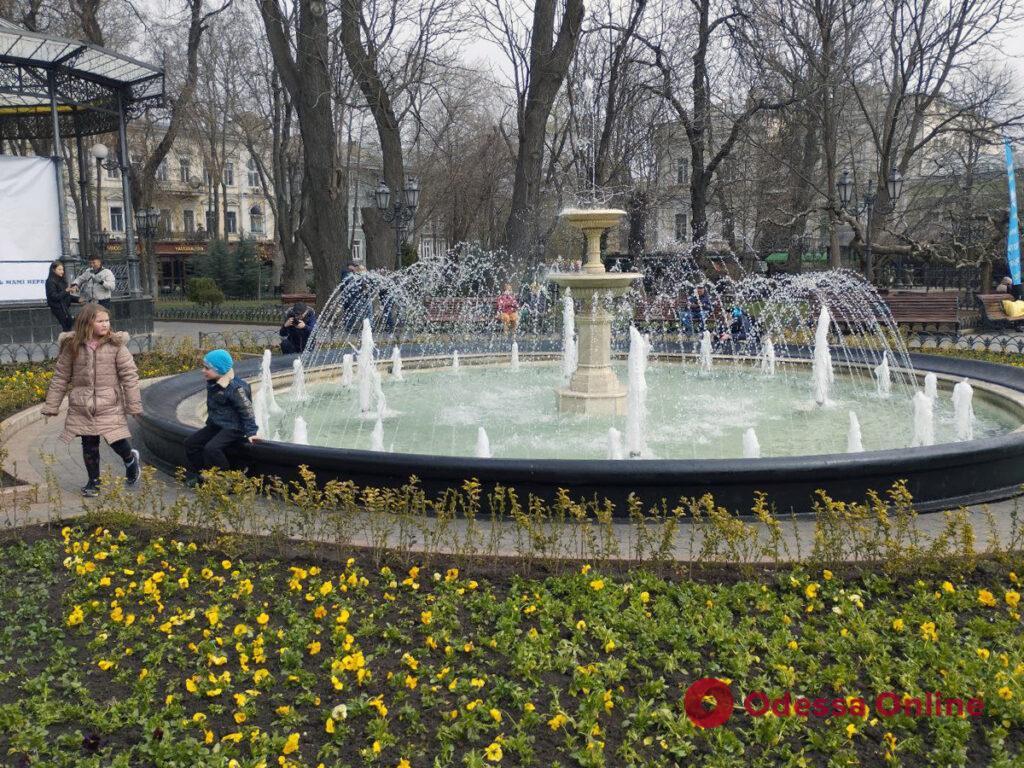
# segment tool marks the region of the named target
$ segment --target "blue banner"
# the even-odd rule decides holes
[[[1021,278],[1020,237],[1019,231],[1018,210],[1013,154],[1009,139],[1004,139],[1009,191],[1009,219],[1007,239],[1007,257],[1010,275],[1014,285],[1021,285]]]

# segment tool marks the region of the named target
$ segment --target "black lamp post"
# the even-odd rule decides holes
[[[153,247],[153,240],[157,233],[159,227],[160,217],[160,211],[154,208],[148,208],[136,211],[135,218],[136,230],[145,242],[147,254],[152,255]]]
[[[95,232],[93,241],[94,249],[93,255],[104,258],[105,256],[110,237],[109,233],[104,230]]]
[[[96,143],[91,147],[90,152],[96,162],[96,232],[100,234],[103,230],[102,223],[102,169],[110,171],[118,167],[117,161],[108,158],[109,150],[103,143]],[[98,252],[102,256],[105,251],[106,240],[104,240],[103,249]],[[97,235],[97,242],[100,235]]]
[[[396,195],[392,202],[392,191],[382,179],[373,194],[374,201],[385,222],[394,224],[396,235],[396,270],[400,270],[402,266],[402,243],[404,242],[407,225],[414,219],[419,197],[420,187],[418,179],[410,177],[407,181],[400,197]]]
[[[873,257],[871,240],[873,211],[877,200],[876,184],[874,179],[869,180],[862,202],[851,205],[854,185],[848,170],[844,170],[836,185],[840,204],[842,210],[847,210],[856,218],[866,213],[865,242],[865,275],[869,281],[873,281]],[[894,207],[903,190],[904,180],[897,168],[893,167],[886,182],[890,204]]]

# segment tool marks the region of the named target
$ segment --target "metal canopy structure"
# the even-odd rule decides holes
[[[87,166],[82,144],[82,136],[118,132],[118,162],[123,188],[126,254],[129,292],[133,297],[141,295],[130,187],[126,121],[139,115],[146,107],[158,105],[164,94],[164,73],[162,69],[98,46],[37,33],[0,18],[0,142],[49,139],[60,199],[58,206],[60,219],[62,260],[74,260],[69,251],[65,205],[62,136],[75,138],[83,202],[85,198]],[[80,244],[89,242],[87,215],[79,218]]]
[[[164,88],[164,74],[161,69],[98,46],[35,33],[0,18],[0,139],[29,139],[50,137],[53,131],[52,114],[55,108],[63,135],[90,135],[117,131],[121,110],[129,118],[138,116],[145,107],[162,99]]]

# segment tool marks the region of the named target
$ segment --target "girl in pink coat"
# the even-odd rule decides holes
[[[78,314],[72,331],[59,336],[59,353],[42,412],[43,416],[57,416],[66,394],[69,404],[62,439],[68,444],[77,436],[81,437],[88,482],[82,489],[83,496],[98,496],[100,480],[99,438],[103,437],[125,463],[126,478],[129,485],[135,485],[139,480],[141,468],[139,452],[131,447],[127,415],[140,415],[142,411],[138,372],[133,358],[127,347],[128,333],[111,331],[109,311],[97,304],[86,304]]]

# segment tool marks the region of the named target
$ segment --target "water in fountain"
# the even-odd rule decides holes
[[[342,358],[342,373],[341,382],[342,386],[349,388],[353,386],[354,380],[353,355],[350,353],[345,353]]]
[[[383,431],[383,426],[382,419],[378,416],[370,436],[370,451],[381,452],[384,452]]]
[[[306,389],[304,369],[301,358],[298,358],[293,361],[293,374],[291,388],[291,399],[297,402],[305,402],[308,398]]]
[[[761,450],[757,435],[753,427],[746,430],[743,434],[743,438],[742,442],[743,448],[743,457],[749,459],[757,459],[761,457]]]
[[[956,436],[958,441],[968,441],[974,438],[973,388],[965,378],[954,386],[952,399],[954,408],[954,419],[956,427]]]
[[[877,393],[879,397],[886,398],[890,397],[892,385],[891,371],[889,365],[887,352],[883,351],[882,362],[873,370],[877,381]]]
[[[513,340],[511,347],[511,352],[510,365],[513,370],[519,370],[520,366],[518,343]]]
[[[401,381],[405,379],[402,372],[402,363],[400,347],[396,345],[393,349],[391,359],[391,375],[395,381]]]
[[[644,338],[635,327],[630,327],[630,345],[627,364],[628,378],[626,426],[625,437],[626,449],[630,458],[639,458],[645,456],[648,452],[646,441],[647,422],[647,386],[645,374],[649,349]]]
[[[924,394],[932,400],[933,402],[937,400],[937,378],[935,374],[929,371],[924,378]]]
[[[934,400],[921,392],[916,392],[913,398],[913,435],[910,447],[932,446],[935,442],[934,419]]]
[[[864,452],[860,423],[855,413],[852,409],[849,413],[849,424],[847,442],[847,452],[850,453]]]
[[[304,445],[309,445],[307,424],[305,420],[301,415],[294,418],[292,438],[291,442],[295,444]]]
[[[621,432],[613,427],[609,427],[607,439],[608,447],[607,459],[611,460],[624,460],[625,454]]]
[[[576,370],[578,357],[578,352],[575,331],[575,311],[570,289],[566,289],[563,299],[562,324],[563,343],[562,360],[562,375],[565,382],[569,381]]]
[[[451,369],[454,371],[458,371],[460,367],[460,361],[459,354],[458,350],[455,350],[452,355],[451,362]]]
[[[760,359],[760,370],[763,375],[774,376],[776,367],[776,357],[775,348],[770,336],[766,336],[764,342]]]
[[[699,361],[700,372],[703,374],[709,374],[712,369],[712,342],[710,332],[706,330],[702,334],[700,342]]]
[[[767,277],[745,272],[739,260],[727,255],[714,261],[679,253],[620,298],[611,299],[613,366],[625,386],[631,323],[651,335],[651,359],[660,361],[647,371],[647,454],[667,459],[734,458],[746,427],[756,424],[763,457],[844,452],[847,446],[849,409],[857,412],[865,444],[876,450],[907,447],[912,432],[907,410],[918,379],[885,303],[861,276],[844,270]],[[327,301],[302,361],[306,373],[330,368],[328,375],[311,378],[308,401],[299,408],[284,385],[277,394],[286,413],[269,418],[268,431],[291,435],[291,421],[298,412],[308,421],[311,442],[323,446],[367,450],[377,413],[377,382],[371,378],[365,405],[361,386],[337,386],[344,375],[344,354],[369,349],[368,366],[376,368],[373,349],[360,339],[363,326],[382,348],[401,345],[405,383],[385,375],[379,391],[388,399],[384,422],[397,452],[473,456],[477,427],[484,423],[502,458],[606,458],[609,427],[625,432],[625,416],[582,417],[556,412],[553,390],[564,385],[563,364],[575,370],[575,318],[565,290],[546,282],[544,269],[519,272],[507,255],[467,247],[450,256],[429,256],[400,271],[366,273],[338,288]],[[536,281],[544,285],[548,311],[537,314],[525,312],[515,336],[522,369],[509,378],[510,339],[495,318],[495,299],[505,281],[517,288]],[[677,326],[675,308],[687,301],[698,285],[705,286],[713,306],[721,306],[726,331],[730,309],[736,306],[755,321],[752,336],[742,343],[719,340],[720,319],[694,322],[695,333]],[[811,408],[807,394],[815,326],[824,305],[832,319],[828,349],[835,375],[828,394],[842,409]],[[1014,414],[981,398],[976,403],[975,438],[1004,434],[1020,425]],[[936,441],[956,440],[952,408],[935,409]],[[698,376],[701,334],[710,330],[715,376]],[[891,372],[891,398],[879,399],[872,369],[887,359]],[[776,356],[775,376],[760,374],[769,338]],[[447,362],[458,349],[461,363],[457,383]],[[733,354],[754,364],[731,363]],[[351,380],[360,385],[359,364]]]
[[[831,322],[831,318],[828,308],[822,305],[819,315],[814,338],[812,373],[812,382],[814,401],[820,406],[826,405],[829,401],[829,393],[834,380],[834,371],[831,353],[828,340],[828,335]]]
[[[487,433],[483,427],[478,427],[475,451],[475,456],[478,458],[493,458],[490,446],[490,442]]]
[[[261,370],[260,389],[265,390],[267,402],[268,412],[271,415],[280,415],[284,411],[277,402],[273,387],[271,368],[272,353],[270,349],[265,349],[262,356]]]

